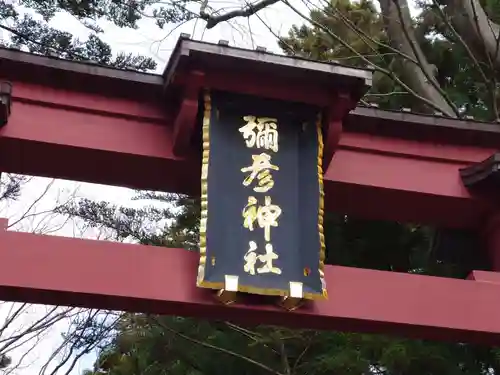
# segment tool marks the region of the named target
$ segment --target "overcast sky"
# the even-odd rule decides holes
[[[195,39],[216,42],[221,39],[228,40],[231,45],[250,48],[264,45],[269,51],[279,52],[275,38],[263,22],[271,26],[275,34],[286,35],[292,24],[301,22],[294,12],[283,5],[279,4],[259,13],[260,18],[254,17],[249,20],[243,19],[231,25],[222,24],[209,31],[204,30],[204,21],[192,21],[175,29],[171,27],[160,29],[149,19],[140,20],[138,30],[120,29],[108,22],[99,22],[104,30],[103,39],[111,45],[115,53],[121,51],[138,53],[150,56],[158,62],[158,73],[163,70],[180,33],[189,33]],[[10,223],[15,223],[17,218],[29,209],[46,189],[47,193],[32,210],[40,213],[51,210],[58,202],[63,202],[76,192],[81,197],[86,197],[97,200],[104,200],[123,205],[140,205],[142,202],[130,202],[134,192],[128,189],[98,185],[77,183],[59,180],[51,184],[51,179],[34,178],[26,185],[21,199],[17,202],[1,208],[0,217],[10,217]],[[67,323],[61,322],[42,338],[28,356],[23,357],[30,343],[19,348],[11,353],[15,363],[21,360],[22,366],[11,374],[16,375],[38,375],[43,365],[61,342],[61,335],[67,328]],[[55,235],[81,236],[80,232],[72,225],[59,226],[63,223],[62,219],[46,214],[42,214],[17,224],[13,229],[28,231],[35,229],[41,232],[50,232]],[[88,30],[71,16],[59,13],[51,22],[54,27],[70,32],[83,40],[88,34]],[[24,312],[22,316],[0,339],[4,339],[46,313],[48,307],[40,306],[32,306]],[[71,374],[81,374],[83,369],[91,367],[95,357],[95,352],[80,361]],[[12,310],[11,304],[2,304],[0,308],[0,324]],[[218,0],[218,4],[228,5],[230,0]],[[8,37],[3,30],[0,37],[4,38]],[[66,370],[62,369],[57,373],[64,374]],[[51,374],[49,368],[44,374]]]

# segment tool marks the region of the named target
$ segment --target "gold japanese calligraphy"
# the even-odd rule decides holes
[[[245,263],[244,267],[244,271],[250,274],[251,275],[255,275],[256,273],[255,267],[257,260],[258,254],[256,253],[257,247],[257,245],[255,241],[250,241],[249,244],[249,249],[246,253],[244,257]]]
[[[278,140],[277,119],[265,117],[248,116],[244,116],[243,119],[247,124],[238,129],[242,134],[248,148],[261,148],[278,152]]]
[[[265,254],[257,254],[257,245],[255,241],[249,241],[249,248],[244,257],[245,263],[244,267],[244,271],[252,275],[268,273],[271,273],[279,275],[281,274],[281,269],[275,266],[272,262],[280,257],[273,251],[273,245],[269,243],[266,244],[265,249]],[[261,263],[260,267],[256,267],[258,261]]]
[[[271,227],[277,227],[282,210],[278,205],[272,203],[271,195],[265,195],[264,204],[260,205],[257,197],[249,196],[246,206],[242,209],[243,227],[253,232],[257,225],[264,230],[265,254],[260,253],[256,241],[249,241],[249,247],[244,256],[244,271],[251,275],[264,274],[268,273],[280,275],[282,270],[272,263],[280,257],[275,251],[271,242]],[[238,129],[242,135],[248,148],[264,149],[278,153],[278,141],[279,137],[277,119],[269,117],[258,117],[250,115],[242,117],[246,124]],[[243,181],[243,185],[248,187],[255,181],[253,189],[256,193],[267,193],[273,188],[275,183],[271,171],[279,171],[279,167],[271,162],[271,154],[264,152],[251,155],[252,165],[241,168],[241,172],[248,174]]]
[[[273,260],[277,260],[279,256],[273,250],[273,245],[269,243],[268,242],[265,246],[265,251],[267,252],[263,255],[258,255],[258,260],[265,264],[256,270],[259,273],[268,273],[281,274],[281,269],[277,267],[273,266]]]
[[[257,200],[255,197],[251,196],[249,197],[248,198],[248,202],[244,209],[243,208],[242,214],[244,221],[243,226],[251,231],[253,231],[254,227],[253,225],[254,223],[257,219],[257,213],[258,209],[256,205],[257,205]]]
[[[277,227],[278,225],[277,219],[281,215],[282,209],[277,205],[272,204],[270,195],[265,197],[265,202],[263,206],[257,206],[257,198],[250,196],[247,204],[243,210],[242,215],[244,219],[244,227],[253,232],[254,226],[254,222],[257,221],[259,227],[264,229],[264,237],[266,241],[270,241],[271,237],[270,232],[271,227]]]
[[[247,173],[250,172],[250,174],[244,179],[243,184],[245,186],[249,186],[257,177],[258,186],[254,187],[253,190],[260,193],[266,192],[270,190],[274,185],[274,181],[270,172],[272,170],[278,171],[279,167],[275,165],[271,164],[271,155],[264,153],[257,155],[252,155],[253,162],[251,166],[241,168],[241,172]]]

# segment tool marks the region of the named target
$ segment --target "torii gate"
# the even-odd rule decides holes
[[[207,291],[196,287],[198,254],[184,250],[29,234],[4,230],[0,235],[0,296],[3,300],[168,314],[308,328],[403,334],[414,337],[500,344],[500,273],[500,233],[497,201],[493,192],[499,188],[496,152],[500,145],[500,128],[490,124],[361,107],[353,108],[371,81],[371,72],[270,54],[261,48],[253,51],[229,47],[225,41],[215,45],[181,38],[163,75],[139,73],[33,55],[14,50],[0,49],[1,100],[0,171],[199,195],[201,154],[199,147],[201,136],[197,127],[198,95],[203,87],[276,99],[313,104],[327,112],[324,158],[326,209],[368,218],[420,222],[443,226],[481,230],[492,263],[491,272],[473,271],[468,280],[461,280],[325,265],[324,269],[330,298],[289,312],[270,305],[240,304],[225,306],[214,300]]]

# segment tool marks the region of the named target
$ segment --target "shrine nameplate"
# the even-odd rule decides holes
[[[323,272],[324,251],[323,220],[323,173],[321,164],[323,147],[320,111],[314,107],[216,91],[208,92],[204,92],[202,190],[202,213],[200,227],[200,261],[197,284],[200,287],[237,292],[285,297],[299,299],[324,299],[327,295]]]

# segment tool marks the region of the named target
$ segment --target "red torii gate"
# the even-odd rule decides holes
[[[500,128],[490,124],[360,107],[354,108],[357,99],[370,80],[370,74],[342,67],[273,55],[261,50],[252,51],[193,41],[181,38],[163,75],[137,73],[37,56],[14,50],[0,49],[0,78],[11,83],[0,85],[3,126],[0,130],[0,171],[148,189],[193,194],[199,193],[200,164],[199,131],[195,129],[199,89],[205,87],[315,104],[327,109],[329,115],[325,141],[325,183],[326,209],[363,217],[427,223],[450,227],[481,229],[494,271],[500,271],[500,231],[497,225],[498,201],[493,193],[497,183],[495,154],[500,144]],[[330,298],[290,312],[262,304],[223,306],[195,285],[198,254],[183,250],[38,235],[5,231],[5,224],[0,237],[0,298],[4,300],[158,313],[310,328],[395,333],[416,337],[499,344],[500,340],[500,274],[475,270],[467,281],[326,265],[325,272]]]

